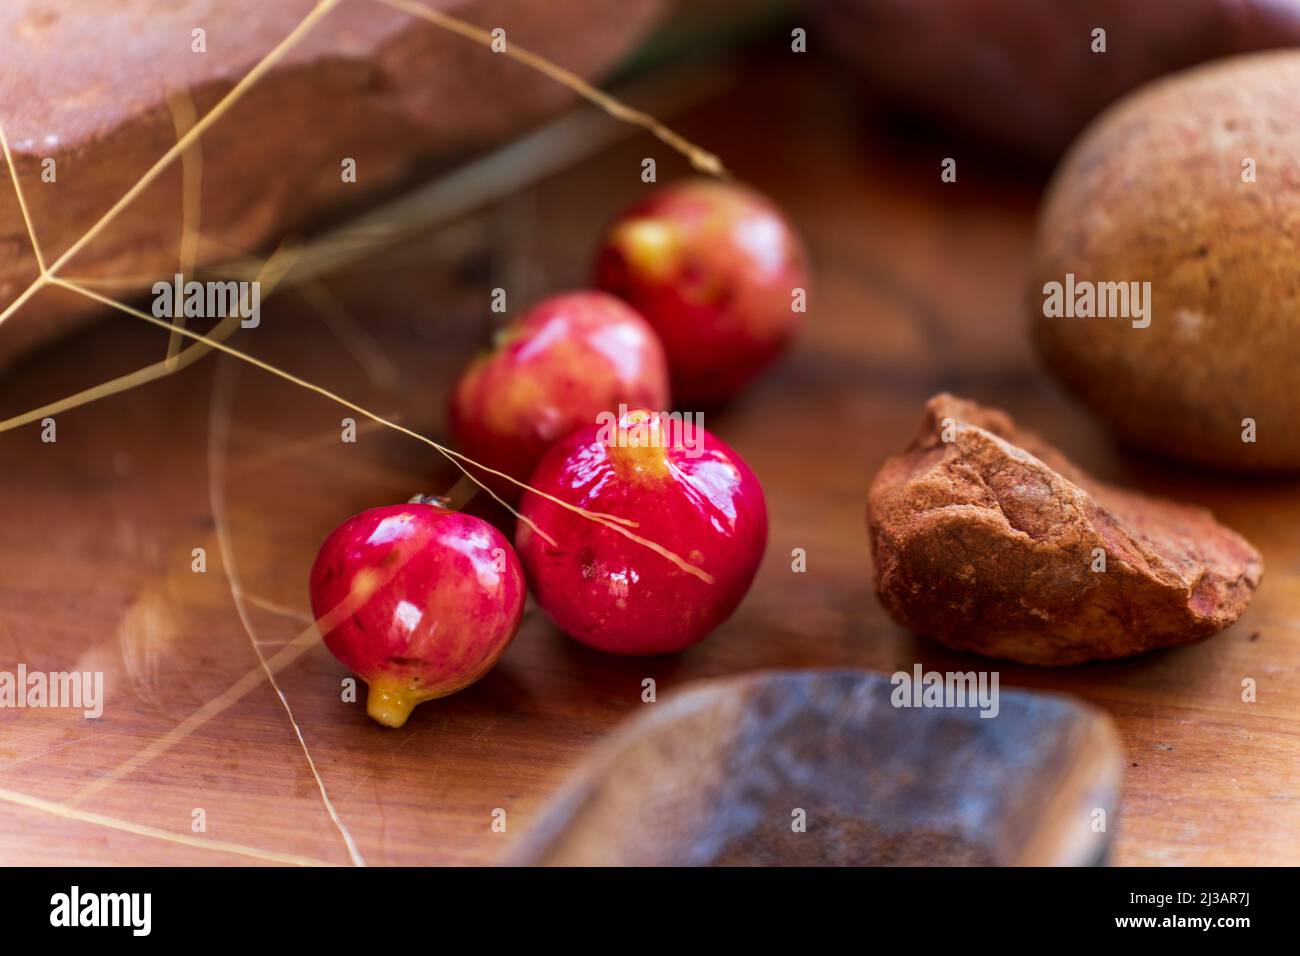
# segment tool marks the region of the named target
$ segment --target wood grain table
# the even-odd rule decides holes
[[[835,74],[790,55],[779,37],[740,65],[726,91],[674,118],[674,126],[720,154],[736,174],[776,197],[806,236],[817,272],[807,331],[785,362],[707,425],[739,450],[764,482],[772,520],[769,548],[755,586],[733,618],[703,643],[675,657],[629,660],[592,653],[557,633],[531,604],[519,636],[490,676],[462,694],[420,707],[402,730],[383,730],[340,693],[347,673],[316,640],[307,617],[306,576],[317,545],[338,521],[363,508],[451,488],[457,474],[434,449],[362,420],[355,444],[340,442],[341,406],[227,357],[208,357],[183,373],[57,417],[57,443],[42,443],[38,424],[0,434],[0,668],[103,671],[107,698],[101,719],[61,710],[0,710],[0,862],[10,864],[489,863],[511,850],[570,772],[620,721],[642,710],[642,679],[655,678],[661,699],[688,681],[770,668],[998,669],[1003,684],[1079,695],[1113,715],[1126,747],[1126,776],[1113,860],[1121,864],[1300,864],[1300,483],[1211,474],[1121,448],[1040,369],[1026,342],[1024,267],[1042,175],[960,143],[904,136],[864,121]],[[914,433],[924,398],[942,388],[1005,408],[1101,478],[1206,506],[1258,545],[1267,563],[1263,586],[1239,623],[1203,644],[1122,662],[1052,671],[979,661],[909,634],[888,619],[872,594],[864,511],[874,469]],[[640,133],[540,184],[327,280],[324,293],[288,292],[265,305],[261,328],[236,334],[232,345],[429,435],[443,437],[446,394],[458,365],[490,332],[489,289],[507,287],[513,312],[540,294],[584,284],[601,223],[642,192],[640,159],[655,155],[661,181],[688,173],[683,160]],[[0,374],[0,415],[6,417],[161,358],[167,335],[127,315],[106,312],[100,324]],[[959,158],[958,182],[940,183],[940,159]],[[807,572],[791,571],[793,548],[806,549]],[[194,548],[206,549],[206,573],[192,571]],[[1257,700],[1242,701],[1243,679],[1257,682]]]

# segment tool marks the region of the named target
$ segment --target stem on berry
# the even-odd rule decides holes
[[[408,504],[421,504],[430,505],[446,509],[450,509],[450,504],[449,499],[445,496],[417,494],[408,499]]]

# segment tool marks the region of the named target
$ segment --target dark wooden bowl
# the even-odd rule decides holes
[[[887,675],[856,671],[768,672],[697,684],[635,719],[598,752],[557,799],[511,863],[563,865],[1078,865],[1103,863],[1113,828],[1121,770],[1121,749],[1108,716],[1064,696],[1021,691],[1002,692],[996,717],[982,717],[977,709],[894,708],[890,699],[895,688]],[[801,810],[807,827],[796,831]]]

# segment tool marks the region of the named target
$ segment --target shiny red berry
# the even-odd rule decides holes
[[[416,703],[454,693],[481,678],[496,662],[517,631],[523,612],[525,585],[519,562],[510,544],[490,523],[425,502],[374,508],[348,519],[330,534],[321,547],[310,575],[311,605],[330,651],[369,685],[367,713],[390,728],[403,725]]]
[[[477,358],[464,370],[452,393],[450,420],[458,450],[479,462],[525,482],[549,446],[577,429],[594,424],[599,413],[623,406],[668,409],[670,401],[666,360],[658,337],[642,317],[623,302],[603,292],[587,291],[556,295],[537,303],[520,320],[499,333],[493,350]],[[497,480],[490,486],[509,500],[518,500],[519,487]]]
[[[611,653],[642,655],[677,651],[705,637],[733,613],[750,586],[762,558],[767,532],[766,504],[759,482],[737,453],[689,420],[673,422],[644,409],[632,411],[619,421],[582,430],[554,446],[542,460],[529,483],[538,490],[591,513],[612,516],[624,533],[531,492],[525,493],[520,512],[555,542],[551,543],[522,520],[515,533],[519,552],[536,600],[561,629],[580,642]]]
[[[771,202],[749,189],[702,178],[661,188],[614,220],[601,247],[596,266],[596,284],[633,305],[657,331],[667,351],[674,398],[690,406],[717,403],[730,397],[780,354],[801,324],[809,283],[804,249],[789,223]]]

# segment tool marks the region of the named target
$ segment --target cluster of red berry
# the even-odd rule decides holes
[[[495,527],[480,519],[422,501],[373,509],[349,519],[325,540],[311,572],[312,605],[330,651],[369,684],[368,713],[383,724],[400,727],[416,704],[464,688],[491,669],[517,631],[523,612],[526,579],[542,609],[571,637],[606,652],[642,655],[677,651],[705,637],[734,611],[754,579],[767,538],[766,506],[759,482],[737,453],[681,413],[663,414],[673,400],[711,407],[726,400],[780,353],[799,324],[806,296],[806,254],[787,222],[769,201],[736,185],[700,180],[663,188],[616,219],[601,245],[593,289],[546,298],[498,335],[494,349],[469,364],[452,392],[450,420],[460,451],[489,470],[488,486],[509,502],[521,498],[515,550]]]

